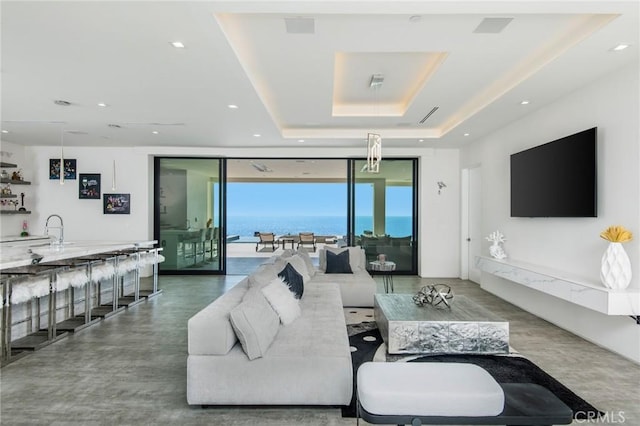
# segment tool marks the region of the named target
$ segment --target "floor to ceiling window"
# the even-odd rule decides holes
[[[417,273],[416,248],[417,223],[416,218],[416,159],[386,159],[381,162],[379,173],[369,173],[365,171],[365,161],[353,161],[353,194],[352,213],[353,223],[351,240],[364,248],[368,262],[374,260],[383,253],[388,260],[396,263],[396,271],[404,273]]]
[[[155,158],[155,234],[166,260],[160,264],[160,271],[201,274],[218,273],[223,271],[223,242],[220,237],[222,210],[221,159],[182,158]]]
[[[247,274],[278,249],[296,247],[302,233],[313,233],[319,247],[347,244],[363,246],[368,262],[383,254],[397,265],[396,273],[416,274],[417,270],[417,242],[416,159],[386,159],[382,161],[379,174],[364,172],[365,160],[329,159],[241,159],[179,158],[157,157],[155,161],[155,234],[166,260],[160,267],[162,273],[209,274],[216,273]],[[274,244],[259,244],[261,233],[273,235]]]

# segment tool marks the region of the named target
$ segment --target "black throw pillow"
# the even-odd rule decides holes
[[[326,253],[326,274],[339,273],[346,273],[351,274],[352,272],[350,265],[349,252],[348,250],[344,250],[338,254],[336,254],[331,251],[327,250]]]
[[[294,294],[297,299],[301,299],[304,291],[304,285],[302,275],[298,273],[294,267],[288,263],[285,267],[278,275],[280,277],[286,282],[290,289]]]

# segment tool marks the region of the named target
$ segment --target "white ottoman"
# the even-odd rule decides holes
[[[505,400],[503,389],[486,370],[473,364],[455,363],[403,363],[366,362],[360,366],[357,372],[357,395],[359,406],[371,414],[389,416],[405,416],[482,417],[497,416],[503,412]]]

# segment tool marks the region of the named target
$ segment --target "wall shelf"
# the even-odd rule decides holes
[[[0,198],[17,198],[17,194],[2,194],[1,193]]]
[[[21,180],[14,180],[7,178],[1,178],[0,181],[0,183],[4,184],[21,185],[30,185],[31,183],[32,182]]]
[[[476,256],[476,266],[483,271],[496,276],[567,301],[586,308],[608,315],[623,315],[636,316],[640,314],[640,289],[617,290],[609,289],[596,282],[591,282],[579,277],[571,276],[566,273],[541,266],[513,260],[500,260],[483,256]]]
[[[12,215],[27,214],[31,214],[31,211],[26,211],[28,210],[23,211],[15,210],[0,210],[0,215]]]
[[[0,167],[7,168],[17,168],[17,164],[10,163],[4,162],[0,162]]]

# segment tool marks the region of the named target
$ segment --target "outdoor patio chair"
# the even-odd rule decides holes
[[[316,239],[313,232],[302,232],[300,233],[299,234],[299,239],[297,247],[299,248],[302,246],[307,245],[311,245],[313,248],[314,253],[316,250]]]
[[[256,251],[258,251],[260,244],[262,244],[264,249],[265,248],[266,248],[269,244],[274,252],[276,250],[275,241],[275,237],[274,233],[264,233],[260,232],[258,235],[259,239],[258,243],[256,245]]]

